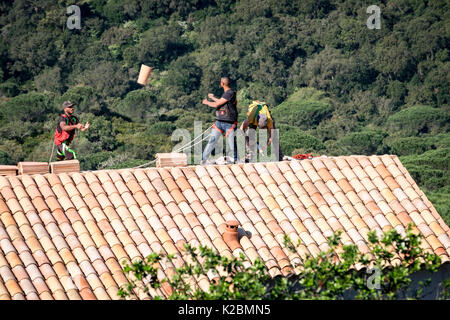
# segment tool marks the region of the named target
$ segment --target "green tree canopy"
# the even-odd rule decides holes
[[[112,107],[113,111],[114,111],[123,116],[131,119],[134,121],[143,121],[156,115],[156,107],[155,105],[156,99],[153,93],[149,91],[142,89],[138,89],[140,90],[135,90],[128,93],[125,98]]]
[[[386,132],[379,130],[367,129],[359,132],[353,132],[340,139],[338,142],[343,148],[347,150],[347,153],[355,153],[361,155],[384,154],[383,145],[383,139],[387,136]]]
[[[1,118],[4,123],[17,120],[17,121],[28,122],[40,122],[45,120],[48,114],[56,112],[55,108],[47,95],[39,93],[25,93],[12,98],[1,105],[0,110]]]
[[[92,87],[86,86],[76,86],[69,89],[61,96],[55,99],[55,103],[58,109],[61,109],[62,103],[67,100],[68,100],[75,104],[75,109],[76,113],[83,113],[87,112],[96,114],[100,113],[102,106],[102,101],[101,97]]]
[[[387,121],[388,130],[393,133],[404,136],[419,135],[429,133],[445,132],[448,130],[450,115],[441,109],[428,106],[417,105],[400,111],[389,117]]]
[[[323,94],[317,91],[304,89],[301,89],[289,97],[287,100],[276,107],[271,109],[271,112],[275,120],[281,123],[296,127],[305,130],[313,129],[322,121],[327,119],[331,116],[333,109],[329,99],[325,98]]]

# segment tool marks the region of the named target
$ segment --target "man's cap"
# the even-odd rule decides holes
[[[258,119],[258,127],[261,128],[266,128],[268,124],[268,119],[266,115],[264,114],[259,114]]]
[[[68,101],[64,101],[62,105],[62,107],[63,109],[73,107],[74,105],[72,102]]]

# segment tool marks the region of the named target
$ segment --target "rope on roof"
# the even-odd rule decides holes
[[[202,139],[193,144],[192,143],[200,137],[210,129],[211,129],[213,125],[212,125],[209,127],[204,131],[196,137],[191,141],[185,145],[181,147],[176,150],[171,151],[174,153],[176,153],[182,151],[183,151],[188,148],[191,148],[200,143],[208,138],[212,134],[209,134]],[[132,168],[134,169],[146,167],[156,162],[156,159],[138,166]]]

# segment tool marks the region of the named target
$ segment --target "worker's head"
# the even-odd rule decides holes
[[[64,113],[69,114],[67,115],[72,115],[74,112],[74,104],[69,101],[64,101],[62,105],[62,106]]]
[[[229,87],[230,83],[231,82],[229,77],[225,76],[226,77],[222,77],[220,81],[220,85],[222,88],[227,87]]]
[[[266,115],[264,114],[259,114],[258,117],[258,126],[260,129],[264,129],[267,128],[268,124],[268,119]]]

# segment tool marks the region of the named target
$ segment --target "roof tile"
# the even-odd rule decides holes
[[[378,214],[374,216],[375,220],[377,221],[379,226],[383,229],[385,226],[390,225],[388,220],[387,220],[383,214]]]
[[[426,222],[429,226],[433,221],[436,221],[435,217],[433,216],[429,210],[425,210],[421,211],[420,215]]]
[[[14,198],[12,198],[6,201],[7,205],[9,208],[9,212],[11,212],[13,214],[20,211],[21,212],[23,212],[22,208],[19,202]]]
[[[445,232],[439,224],[438,222],[434,221],[430,223],[429,226],[436,236],[441,236],[439,235],[445,234]]]
[[[39,197],[39,198],[43,198],[43,197],[37,186],[35,184],[28,186],[26,189],[27,193],[31,200],[33,200]],[[33,202],[34,204],[34,201]]]
[[[384,215],[386,215],[393,212],[393,211],[385,201],[379,201],[378,204],[377,204],[380,209]]]
[[[388,170],[384,165],[385,164],[377,164],[379,165],[375,166],[375,169],[381,177],[384,180],[389,177],[392,176],[390,172]]]
[[[409,215],[404,211],[397,214],[397,218],[400,220],[404,227],[407,227],[409,223],[412,223],[413,221]]]
[[[354,174],[355,173],[359,180],[369,179],[369,177],[365,171],[359,166],[355,166],[353,169]]]
[[[369,160],[374,167],[379,166],[377,165],[382,165],[383,163],[380,158],[379,156],[373,155],[367,158],[369,159]]]
[[[433,232],[426,223],[422,223],[417,226],[417,227],[425,238],[433,234]]]
[[[14,242],[14,240],[23,238],[18,228],[17,229],[17,225],[8,225],[10,226],[6,227],[6,230],[11,240]]]
[[[391,165],[387,165],[386,167],[390,172],[394,178],[396,178],[402,175],[402,173],[399,169],[396,164],[389,164]]]
[[[50,290],[47,285],[43,278],[41,277],[37,278],[33,281],[33,284],[37,291],[40,295],[44,292],[50,292]]]
[[[340,187],[344,194],[346,194],[354,190],[351,184],[345,179],[341,179],[337,181],[338,186]]]
[[[443,246],[442,244],[435,235],[432,234],[426,238],[426,241],[430,244],[431,248],[435,251],[439,248],[442,248]]]
[[[359,161],[358,163],[358,158],[360,158],[360,156],[355,156],[351,157],[346,157],[346,160],[350,167],[353,169],[356,167],[360,166]]]
[[[293,185],[295,183],[299,182],[298,178],[297,177],[294,173],[293,171],[286,171],[284,174],[285,177],[288,183],[288,184]]]
[[[372,164],[368,157],[364,156],[360,157],[357,158],[357,159],[359,163],[362,168],[366,169],[366,167],[371,166],[372,166]]]
[[[409,187],[405,189],[404,190],[404,191],[407,195],[410,200],[414,202],[416,200],[421,201],[420,195],[415,191],[413,187]]]

